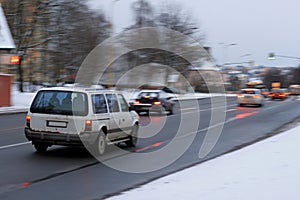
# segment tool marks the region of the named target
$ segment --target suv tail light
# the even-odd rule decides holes
[[[85,123],[85,131],[92,131],[92,120],[86,120]]]
[[[161,105],[161,102],[160,101],[156,101],[152,103],[155,105]]]
[[[26,125],[29,129],[30,128],[30,124],[31,118],[28,114],[26,117]]]
[[[141,104],[140,103],[140,101],[137,101],[137,100],[132,103],[135,105]]]

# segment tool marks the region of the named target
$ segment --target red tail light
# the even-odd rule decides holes
[[[140,104],[140,102],[138,101],[134,101],[133,104],[136,105]]]
[[[242,94],[238,94],[237,97],[240,98],[244,98],[244,95]]]
[[[85,131],[92,131],[92,120],[86,120],[85,123]]]
[[[152,103],[155,105],[161,105],[161,102],[160,101],[156,101]]]
[[[30,124],[31,118],[28,114],[26,117],[26,125],[29,129],[30,128]]]

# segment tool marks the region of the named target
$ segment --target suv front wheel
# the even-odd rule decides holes
[[[132,129],[131,135],[129,136],[129,140],[125,142],[127,146],[131,147],[135,147],[137,143],[138,127],[138,125],[134,125]]]

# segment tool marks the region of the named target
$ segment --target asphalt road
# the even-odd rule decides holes
[[[168,160],[173,158],[177,152],[181,150],[181,144],[191,141],[183,155],[166,167],[152,172],[136,173],[130,173],[113,169],[100,162],[92,156],[83,148],[77,148],[53,146],[44,154],[37,154],[24,136],[23,128],[25,123],[25,114],[0,115],[0,122],[0,178],[0,199],[41,199],[45,200],[62,199],[100,199],[127,189],[131,188],[204,161],[218,156],[271,135],[282,126],[292,121],[300,116],[300,101],[290,98],[284,101],[267,101],[264,107],[260,108],[254,107],[237,107],[235,98],[227,98],[226,107],[216,106],[211,110],[211,99],[204,99],[196,102],[200,104],[195,109],[195,102],[185,101],[179,102],[173,116],[162,116],[154,114],[150,116],[141,116],[141,128],[139,132],[140,139],[136,148],[121,147],[125,153],[118,153],[113,150],[106,155],[104,159],[106,164],[116,164],[125,170],[133,166],[142,167],[151,169],[159,168]],[[217,143],[207,156],[199,158],[200,149],[208,130],[213,131],[222,128],[222,133]],[[225,123],[219,123],[209,129],[211,119],[215,117],[215,110],[219,117],[226,113]],[[147,158],[137,162],[132,153]],[[156,156],[146,157],[166,149],[167,151]],[[175,147],[171,144],[180,144]]]

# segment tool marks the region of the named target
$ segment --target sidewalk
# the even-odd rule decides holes
[[[192,200],[196,199],[207,200],[251,200],[255,199],[260,200],[281,200],[285,199],[294,200],[300,199],[300,192],[299,188],[300,176],[300,153],[299,149],[300,143],[300,123],[297,127],[292,129],[281,134],[255,144],[240,150],[223,156],[182,171],[162,178],[117,196],[110,198],[110,200],[125,200],[144,199],[142,200],[162,199],[183,200],[187,199]]]
[[[27,112],[34,97],[35,93],[22,93],[18,91],[14,90],[13,89],[11,96],[11,100],[12,106],[8,107],[0,107],[0,114],[18,113]]]

